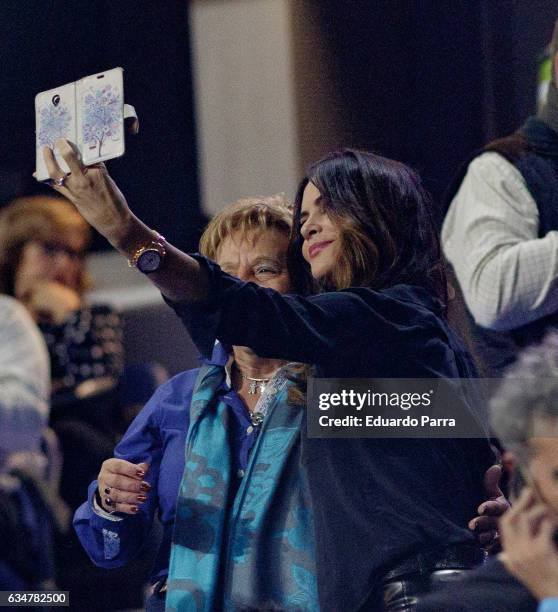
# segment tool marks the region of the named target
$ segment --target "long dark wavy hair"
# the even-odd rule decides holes
[[[313,164],[299,185],[294,204],[294,221],[289,250],[290,275],[296,285],[310,287],[312,283],[308,266],[302,257],[302,237],[300,233],[301,204],[305,187],[311,181],[321,194],[325,211],[340,226],[342,242],[339,261],[329,276],[320,282],[322,290],[339,290],[352,286],[364,286],[380,289],[402,283],[422,286],[446,304],[446,280],[438,236],[434,222],[431,198],[424,188],[417,173],[404,164],[372,153],[349,149],[344,149],[332,153]]]

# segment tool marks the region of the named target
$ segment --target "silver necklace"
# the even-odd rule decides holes
[[[248,390],[248,393],[255,395],[258,391],[262,394],[264,393],[266,386],[270,379],[271,378],[256,378],[250,377],[246,375],[241,372],[242,378],[250,382]],[[265,414],[264,412],[255,410],[250,415],[251,422],[254,427],[260,426],[264,419]],[[261,403],[258,401],[258,405]]]
[[[238,371],[243,379],[249,382],[248,393],[252,395],[259,393],[263,395],[266,389],[266,386],[275,375],[280,368],[273,373],[269,378],[257,378],[248,376],[241,371],[239,367],[235,364]],[[268,406],[266,406],[261,409],[253,412],[250,415],[251,422],[254,427],[257,427],[261,425],[267,412]],[[257,406],[261,405],[262,398],[259,399]]]
[[[241,376],[244,380],[249,381],[248,393],[254,395],[258,392],[262,393],[265,391],[266,385],[269,382],[270,378],[258,378],[250,377],[246,375],[239,370]]]

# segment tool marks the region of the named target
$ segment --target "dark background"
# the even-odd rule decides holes
[[[342,1],[326,0],[319,5],[321,26],[334,50],[329,56],[336,58],[335,77],[343,102],[345,144],[373,150],[403,161],[420,170],[430,190],[438,199],[459,165],[468,154],[495,137],[505,135],[517,128],[536,107],[538,60],[551,37],[554,22],[558,17],[558,2],[547,0],[357,0]]]
[[[116,66],[124,67],[125,102],[135,106],[140,122],[139,135],[127,137],[125,157],[107,162],[110,171],[135,212],[170,241],[181,247],[191,249],[197,242],[198,231],[204,224],[199,215],[199,196],[192,95],[188,16],[188,6],[186,1],[105,0],[3,0],[0,4],[0,40],[3,46],[0,79],[2,110],[0,121],[0,201],[4,202],[19,193],[38,189],[31,174],[35,166],[34,125],[34,98],[37,93]],[[97,236],[95,246],[102,246],[103,242]]]
[[[334,61],[335,86],[342,101],[343,144],[371,149],[402,160],[420,170],[433,194],[438,198],[464,156],[493,137],[511,132],[535,109],[537,60],[551,34],[554,20],[558,15],[558,3],[539,0],[321,0],[314,5]],[[118,65],[124,67],[126,101],[135,105],[140,121],[140,135],[128,138],[125,158],[109,162],[110,170],[138,215],[180,247],[194,249],[203,220],[200,216],[188,25],[187,0],[138,1],[124,0],[3,0],[0,6],[0,38],[2,42],[0,140],[0,204],[18,194],[37,188],[30,176],[34,168],[34,95],[39,92]]]

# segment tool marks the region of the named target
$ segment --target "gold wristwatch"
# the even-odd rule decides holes
[[[161,235],[155,232],[155,238],[150,242],[139,247],[128,261],[128,266],[136,268],[144,274],[149,274],[154,272],[160,270],[163,265],[166,252],[166,239]]]

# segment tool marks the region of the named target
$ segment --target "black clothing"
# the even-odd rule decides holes
[[[122,372],[123,362],[122,322],[119,314],[111,307],[104,305],[97,305],[76,310],[65,323],[59,325],[39,321],[39,326],[48,348],[51,366],[51,378],[55,384],[54,403],[60,400],[62,404],[68,395],[81,383],[88,380],[109,376],[116,380]]]
[[[460,569],[450,570],[436,570],[430,573],[409,575],[384,583],[373,596],[362,608],[362,612],[416,612],[418,603],[428,594],[435,592],[452,582],[461,580],[471,569]]]
[[[481,611],[492,612],[537,612],[537,602],[526,588],[510,574],[499,560],[491,559],[486,565],[470,573],[457,582],[453,582],[445,588],[420,600],[416,612],[477,612]]]
[[[316,554],[320,608],[325,611],[359,610],[388,570],[402,561],[420,552],[442,550],[453,544],[475,542],[466,524],[484,497],[482,482],[484,472],[494,460],[487,440],[421,439],[311,439],[302,433],[302,458],[308,475],[316,532]],[[441,303],[420,287],[401,285],[378,291],[362,287],[308,297],[289,296],[223,274],[218,266],[200,256],[195,256],[209,276],[209,298],[192,304],[172,304],[200,349],[207,356],[217,338],[227,345],[249,346],[260,356],[314,364],[317,377],[348,378],[458,378],[473,375],[469,358],[443,319]]]

